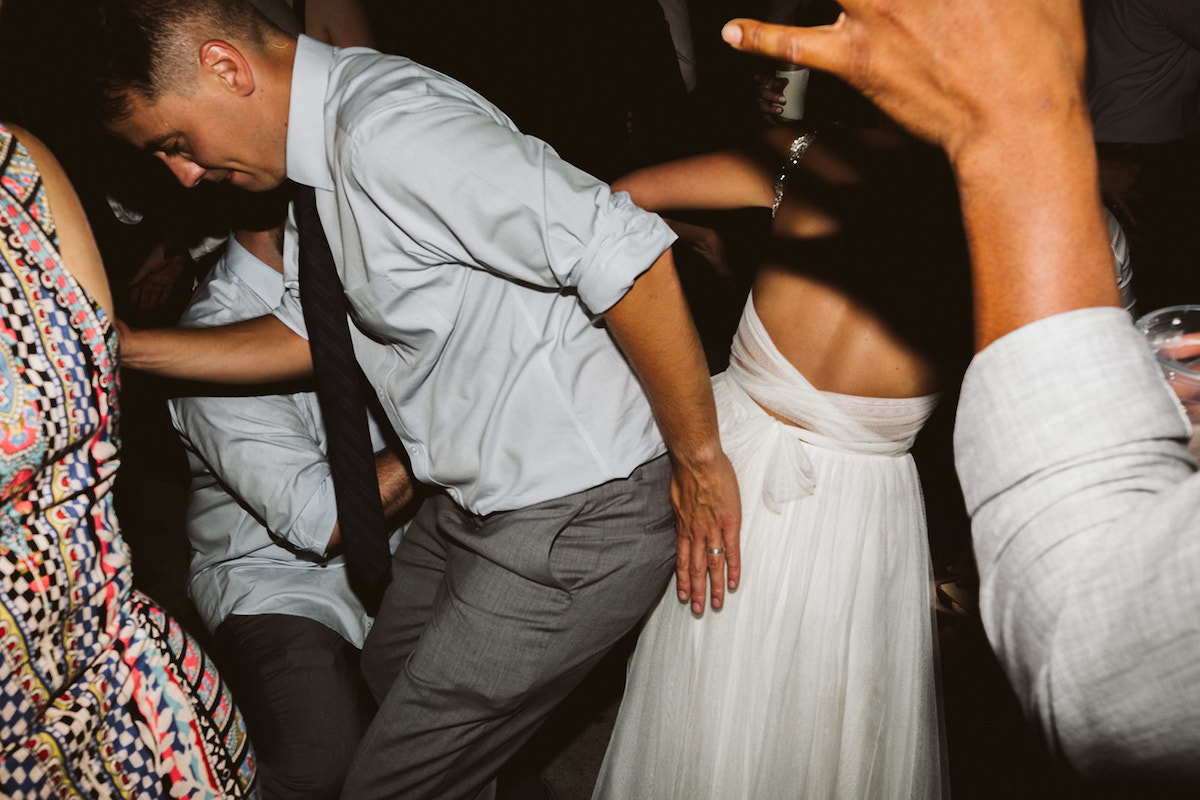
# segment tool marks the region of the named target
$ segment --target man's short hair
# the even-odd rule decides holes
[[[156,102],[165,91],[186,92],[195,69],[199,44],[209,39],[235,39],[259,45],[263,43],[271,25],[248,0],[95,0],[91,12],[92,18],[82,32],[86,46],[87,67],[94,81],[100,124],[107,126],[128,116],[132,112],[131,101]]]

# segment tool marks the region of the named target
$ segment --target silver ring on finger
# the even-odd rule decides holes
[[[721,547],[722,548],[706,548],[706,551],[710,554],[715,555],[719,555],[725,553],[725,548]]]

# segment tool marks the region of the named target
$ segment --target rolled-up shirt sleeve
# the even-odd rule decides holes
[[[286,395],[267,395],[248,397],[182,397],[171,400],[172,420],[188,446],[237,500],[268,530],[273,538],[290,548],[323,559],[337,518],[331,477],[326,457],[313,430],[313,420],[305,419],[300,410]]]
[[[1076,311],[1039,321],[1009,334],[977,355],[964,380],[955,432],[955,459],[968,508],[981,581],[980,604],[986,631],[1028,715],[1041,727],[1049,744],[1085,775],[1134,772],[1157,777],[1200,777],[1200,559],[1200,477],[1185,447],[1191,428],[1142,338],[1122,310],[1105,308]]]

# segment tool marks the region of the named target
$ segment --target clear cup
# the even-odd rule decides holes
[[[1141,317],[1136,324],[1153,351],[1165,377],[1179,399],[1193,427],[1193,434],[1189,444],[1189,451],[1200,460],[1200,305],[1178,305],[1155,310]]]
[[[775,78],[787,79],[787,83],[781,93],[785,99],[782,110],[778,117],[783,120],[796,121],[803,119],[805,112],[805,101],[810,72],[808,68],[796,65],[781,64],[775,72]]]

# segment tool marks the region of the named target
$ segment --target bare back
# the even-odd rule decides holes
[[[764,265],[756,278],[753,290],[755,308],[772,341],[783,356],[819,390],[851,395],[892,398],[921,396],[937,391],[935,371],[930,362],[892,333],[880,317],[857,303],[838,287],[820,283],[783,265]]]
[[[770,259],[759,268],[752,290],[756,311],[777,348],[818,390],[871,397],[910,397],[930,394],[937,389],[937,371],[932,361],[895,321],[890,304],[880,304],[871,287],[914,255],[895,251],[910,245],[905,240],[893,241],[895,225],[887,224],[887,210],[879,207],[888,193],[878,183],[884,179],[867,161],[905,158],[906,143],[889,135],[868,131],[852,134],[842,131],[831,144],[829,134],[818,134],[804,158],[789,170],[772,226],[773,245]],[[795,131],[772,130],[768,142],[778,154],[782,166]],[[894,298],[896,302],[913,301],[902,292]]]
[[[967,264],[953,185],[939,155],[907,138],[879,131],[836,129],[818,133],[802,159],[789,170],[771,228],[771,245],[752,286],[757,314],[778,349],[818,390],[871,397],[914,397],[932,393],[961,341],[961,360],[969,356],[969,290]],[[706,155],[641,170],[618,181],[614,188],[630,190],[634,200],[652,209],[772,207],[776,183],[798,130],[776,127],[754,148]]]

